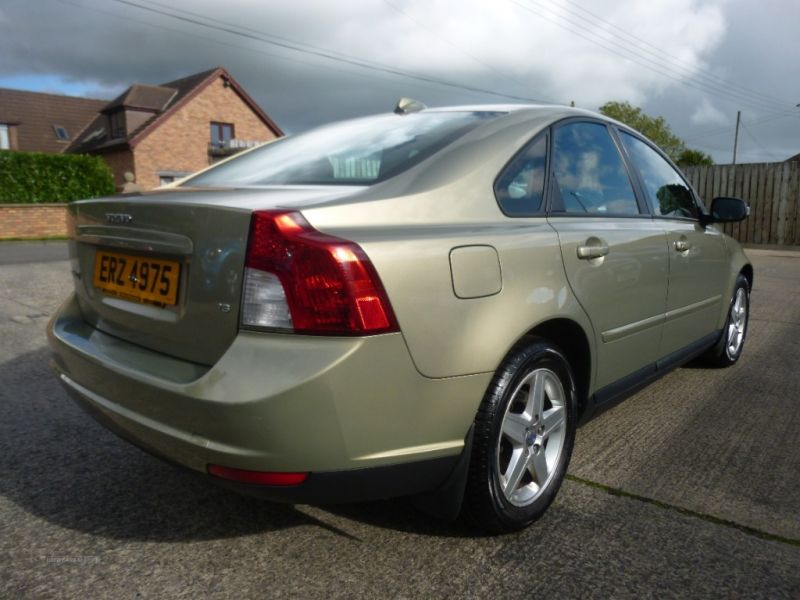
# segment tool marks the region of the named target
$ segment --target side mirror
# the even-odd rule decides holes
[[[728,197],[717,197],[712,200],[710,211],[705,220],[708,223],[715,223],[738,222],[743,220],[749,216],[750,210],[749,206],[742,200],[738,198]]]

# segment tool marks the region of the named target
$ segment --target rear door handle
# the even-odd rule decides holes
[[[605,257],[609,252],[609,247],[605,244],[600,245],[579,245],[577,248],[577,255],[579,259],[591,259]]]
[[[681,252],[686,252],[691,248],[691,244],[686,240],[678,240],[674,242],[674,247],[676,251]]]

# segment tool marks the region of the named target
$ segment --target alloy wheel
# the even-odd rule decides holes
[[[508,502],[520,507],[529,505],[537,499],[546,488],[559,462],[566,437],[566,419],[565,392],[560,379],[553,371],[540,367],[527,374],[517,386],[512,395],[503,418],[496,451],[496,470],[502,492]]]
[[[731,307],[727,335],[727,352],[729,357],[735,357],[740,350],[744,339],[747,319],[747,300],[745,288],[739,287],[736,292],[735,298]]]

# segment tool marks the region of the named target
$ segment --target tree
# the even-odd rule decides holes
[[[701,151],[687,148],[681,152],[676,161],[677,165],[681,167],[696,166],[710,166],[714,164],[713,159],[711,156]]]
[[[714,164],[712,158],[708,155],[700,151],[687,148],[685,142],[673,133],[665,119],[661,116],[653,117],[643,112],[641,108],[633,106],[629,102],[611,101],[600,107],[598,111],[607,116],[617,120],[637,130],[656,144],[674,161],[681,166],[702,165]]]

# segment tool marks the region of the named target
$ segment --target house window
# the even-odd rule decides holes
[[[110,116],[111,130],[111,138],[120,138],[125,137],[126,133],[124,112],[120,110],[111,114]]]
[[[210,122],[210,140],[212,147],[221,148],[229,144],[232,139],[234,139],[234,125],[229,123]]]
[[[67,130],[62,126],[58,125],[54,125],[53,128],[57,139],[61,141],[70,141],[71,137]]]
[[[166,185],[172,183],[177,180],[187,176],[191,174],[191,172],[185,171],[158,171],[157,175],[159,179],[159,185],[161,186]]]
[[[10,149],[10,143],[9,128],[7,124],[0,124],[0,150],[6,150]]]

